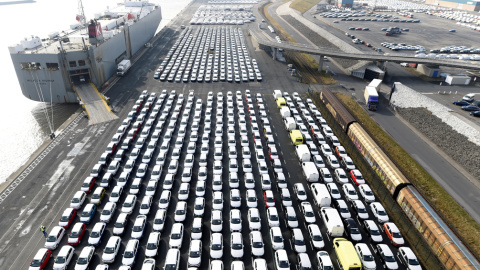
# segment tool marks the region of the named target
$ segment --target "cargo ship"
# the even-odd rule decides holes
[[[131,1],[127,0],[112,8],[108,8],[102,13],[95,14],[94,19],[86,20],[83,14],[77,15],[77,23],[71,25],[70,29],[59,32],[54,32],[43,38],[36,36],[27,37],[19,43],[8,47],[15,70],[24,96],[34,101],[58,103],[79,103],[74,85],[90,83],[100,88],[116,73],[118,64],[123,60],[128,60],[147,44],[155,34],[162,18],[160,6],[145,0],[137,1]]]

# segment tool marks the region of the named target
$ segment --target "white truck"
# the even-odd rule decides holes
[[[291,117],[291,113],[289,108],[286,105],[284,108],[283,106],[280,110],[281,115],[283,119],[288,118],[286,117]]]
[[[286,117],[288,118],[284,118],[284,123],[287,130],[290,131],[295,130],[297,128],[295,120],[293,117]]]
[[[322,207],[321,210],[321,215],[325,225],[327,229],[328,234],[332,237],[342,237],[344,233],[344,227],[342,221],[338,212],[335,208],[327,207]]]
[[[120,76],[124,76],[130,68],[131,67],[131,63],[130,60],[123,60],[118,64],[117,69],[117,75]]]
[[[295,145],[296,151],[296,153],[301,163],[311,161],[311,154],[307,145],[305,144]]]
[[[325,184],[313,183],[310,187],[313,194],[314,200],[318,207],[330,207],[331,205],[331,196]]]
[[[318,170],[316,166],[313,162],[302,162],[302,166],[303,172],[308,182],[318,182],[319,180],[319,174]]]
[[[275,100],[276,100],[281,97],[283,97],[281,90],[274,90],[273,92],[273,96]]]

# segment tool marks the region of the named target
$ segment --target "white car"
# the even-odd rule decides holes
[[[148,164],[142,163],[141,163],[137,169],[136,174],[136,178],[143,178],[145,177],[147,172],[148,172]]]
[[[200,167],[198,171],[197,179],[200,181],[206,181],[207,179],[208,174],[206,165],[205,167]]]
[[[235,172],[231,171],[229,174],[229,186],[234,189],[239,188],[239,181],[240,183],[237,172]]]
[[[361,196],[365,201],[365,202],[370,203],[375,201],[375,197],[373,192],[369,186],[368,184],[361,184],[359,187],[359,192]]]
[[[53,269],[56,270],[60,270],[67,269],[67,268],[71,261],[74,254],[75,249],[71,246],[69,245],[64,245],[60,250],[54,262]]]
[[[355,249],[357,253],[357,254],[361,261],[364,269],[376,269],[376,266],[375,259],[371,251],[365,243],[359,243],[355,244]]]
[[[198,182],[197,180],[197,185],[195,189],[195,193],[196,197],[204,197],[206,188],[206,181],[203,181],[199,180]]]
[[[202,229],[203,231],[203,223],[202,218],[198,217],[196,219],[195,217],[192,224],[191,235],[191,239],[194,240],[201,240],[203,234]]]
[[[111,173],[112,175],[116,175],[117,171],[118,172],[120,165],[120,164],[117,160],[113,160],[109,165],[107,171],[107,173]]]
[[[148,257],[154,257],[157,255],[158,251],[159,244],[161,239],[161,233],[157,232],[151,232],[148,238],[148,239],[145,251],[145,256]]]
[[[116,207],[116,203],[112,202],[107,202],[104,207],[101,213],[100,217],[100,221],[107,223],[109,223],[111,220],[114,214]]]
[[[123,254],[122,263],[122,265],[128,266],[132,266],[134,264],[138,249],[139,245],[139,240],[137,239],[130,239],[127,243],[125,250]]]
[[[181,223],[175,223],[172,225],[171,234],[170,232],[169,248],[171,249],[180,249],[182,245],[184,232],[184,225]]]
[[[113,232],[114,235],[120,235],[124,232],[128,217],[128,214],[126,213],[120,213],[114,225]]]
[[[202,197],[198,197],[195,199],[194,208],[194,217],[201,217],[204,215],[205,207],[205,199]]]
[[[187,147],[187,154],[194,154],[196,150],[196,143],[194,141],[190,141]]]
[[[210,245],[210,257],[213,259],[221,259],[223,256],[223,237],[221,233],[213,233],[211,234]],[[216,270],[219,268],[211,268],[211,270]],[[221,270],[224,268],[220,269]]]
[[[200,240],[192,240],[190,243],[189,253],[188,260],[188,267],[199,267],[201,263],[202,251],[202,241]]]
[[[330,168],[335,169],[336,169],[340,168],[340,164],[337,158],[335,158],[337,157],[333,155],[329,155],[326,157],[327,161],[326,161]]]
[[[254,189],[255,187],[255,182],[254,178],[253,173],[245,173],[244,176],[244,180],[245,188],[250,189]]]
[[[184,167],[184,169],[182,173],[182,177],[181,179],[182,183],[189,183],[191,181],[192,175],[192,168],[190,167]]]
[[[169,190],[163,190],[160,197],[158,206],[160,209],[164,209],[167,210],[169,206],[171,195],[171,191]]]
[[[284,249],[280,249],[275,251],[274,260],[275,260],[276,270],[290,270],[290,264],[289,262],[287,253]]]
[[[231,189],[230,194],[230,203],[232,208],[240,208],[241,206],[241,197],[239,189]]]
[[[333,155],[333,152],[331,148],[328,144],[323,144],[320,146],[322,154],[326,157],[330,155]]]
[[[275,207],[271,207],[267,209],[267,215],[268,223],[270,227],[278,227],[280,226],[279,217],[277,210]]]
[[[307,228],[309,233],[310,238],[312,242],[313,247],[318,250],[322,249],[326,246],[325,245],[319,226],[316,224],[309,224]]]
[[[292,200],[292,198],[288,189],[289,188],[285,188],[281,189],[281,197],[283,206],[288,207],[286,206],[291,206],[293,205]]]
[[[246,197],[247,205],[248,208],[256,208],[257,206],[257,197],[254,189],[248,189],[246,193]]]
[[[188,200],[190,189],[190,184],[188,183],[182,183],[180,186],[178,193],[178,200],[180,201],[184,201]]]
[[[261,221],[260,214],[257,208],[249,208],[248,213],[248,219],[250,231],[260,231],[261,229]]]
[[[221,232],[223,227],[222,211],[218,210],[213,210],[211,216],[211,228],[212,232]]]
[[[94,246],[98,246],[100,244],[101,240],[102,237],[106,228],[106,223],[102,222],[97,222],[90,233],[88,240],[88,245]]]
[[[147,217],[144,215],[138,215],[135,220],[133,226],[131,234],[131,238],[136,239],[141,239],[143,235],[146,224]]]
[[[131,194],[126,197],[124,202],[122,206],[121,213],[125,213],[129,215],[132,213],[136,203],[136,195]]]
[[[213,201],[212,208],[215,210],[223,210],[223,193],[220,191],[215,191],[213,195]]]
[[[306,252],[306,245],[302,232],[299,228],[294,228],[292,231],[292,245],[294,248],[295,252],[299,253],[303,253]]]
[[[178,160],[171,160],[169,165],[168,168],[167,173],[171,174],[176,175],[178,168]]]
[[[70,203],[70,208],[73,208],[77,210],[80,209],[85,201],[86,197],[86,193],[82,191],[77,191],[72,199]]]
[[[165,177],[164,181],[162,186],[164,191],[167,190],[171,190],[173,189],[174,181],[174,175],[172,174],[167,174]]]
[[[251,159],[251,152],[249,147],[242,147],[242,158],[245,159]]]
[[[380,243],[383,242],[383,238],[381,233],[376,223],[372,220],[364,220],[363,223],[365,230],[370,237],[372,242]]]
[[[325,166],[326,166],[324,161],[322,157],[320,156],[322,155],[317,155],[313,156],[313,161],[316,166],[318,169],[325,168]]]
[[[286,216],[287,220],[287,224],[289,228],[297,228],[299,224],[298,219],[296,215],[295,209],[291,206],[287,207],[285,207]]]
[[[153,225],[153,230],[155,231],[162,232],[164,228],[166,219],[166,212],[168,212],[164,209],[158,209],[154,218]]]
[[[191,168],[189,169],[193,168],[194,161],[194,157],[193,154],[188,154],[185,156],[184,165],[185,170],[187,168]]]
[[[268,173],[264,174],[261,174],[261,180],[262,186],[262,190],[269,191],[267,190],[271,190],[272,186],[271,185],[271,181],[270,177]]]
[[[366,208],[364,204],[361,200],[355,200],[351,201],[352,208],[357,212],[358,218],[365,220],[365,219],[369,219],[369,215]]]
[[[298,200],[301,201],[306,201],[307,199],[307,194],[305,189],[302,183],[297,183],[295,184],[294,185],[294,191],[296,195]]]
[[[349,183],[342,185],[342,189],[347,200],[349,201],[358,200],[359,198],[357,193],[353,185]]]
[[[395,259],[395,257],[389,246],[385,244],[377,244],[376,248],[380,259],[383,263],[386,269],[391,270],[395,270],[399,268],[398,264]]]
[[[371,210],[374,216],[379,223],[384,223],[389,221],[389,217],[384,208],[382,204],[378,202],[372,202],[370,205]]]
[[[62,239],[65,234],[65,228],[64,228],[61,226],[55,226],[50,232],[46,238],[46,243],[45,241],[44,247],[51,250],[55,250],[58,246],[60,243]]]
[[[239,259],[243,258],[244,253],[243,238],[241,233],[239,232],[233,232],[231,235],[231,242],[230,240],[231,248],[231,255],[233,259]]]
[[[118,179],[117,180],[117,186],[121,186],[123,187],[127,184],[130,177],[130,172],[124,171],[120,174],[120,175]]]
[[[335,169],[334,174],[336,180],[341,184],[347,184],[349,182],[348,179],[346,172],[343,169],[339,168],[337,169]],[[350,183],[349,185],[351,185]]]
[[[342,198],[339,190],[336,184],[334,183],[327,183],[326,185],[327,189],[329,192],[332,198],[337,200]]]
[[[148,181],[147,186],[145,191],[145,195],[148,196],[154,196],[157,189],[158,181],[159,180],[154,179],[150,179],[150,181]]]
[[[230,231],[233,232],[241,232],[242,228],[242,226],[241,213],[239,209],[231,209],[230,212]]]
[[[316,222],[315,214],[311,205],[309,202],[302,202],[301,204],[301,208],[305,218],[305,221],[310,224],[312,224]]]
[[[86,270],[89,268],[89,264],[94,255],[95,251],[95,247],[91,246],[87,246],[83,248],[79,256],[78,257],[77,262],[74,269],[77,270]]]
[[[327,251],[318,251],[316,255],[317,263],[319,267],[319,269],[334,269],[331,259]]]
[[[214,161],[213,170],[213,174],[216,175],[221,175],[223,170],[222,162],[220,160],[216,160]]]
[[[284,242],[282,232],[280,228],[281,227],[271,227],[269,232],[270,240],[272,247],[275,250],[280,250],[284,248]]]
[[[253,256],[258,257],[263,256],[265,251],[264,248],[263,238],[261,232],[259,231],[251,231],[249,235],[251,247],[251,251]]]
[[[141,215],[148,215],[150,211],[152,202],[153,200],[153,196],[146,194],[142,200],[139,211],[140,216]]]

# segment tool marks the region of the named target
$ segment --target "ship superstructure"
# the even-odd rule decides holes
[[[125,59],[129,59],[153,37],[162,18],[160,6],[144,1],[125,1],[112,8],[108,8],[102,14],[95,14],[95,18],[88,21],[71,25],[69,30],[49,34],[47,38],[42,39],[37,36],[32,36],[23,40],[18,44],[8,47],[23,94],[28,98],[35,101],[61,103],[78,103],[77,95],[73,85],[91,82],[97,87],[101,86],[116,73],[117,64]],[[86,21],[78,17],[79,22]]]

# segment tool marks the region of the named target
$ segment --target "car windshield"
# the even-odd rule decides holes
[[[371,255],[364,255],[363,258],[364,261],[374,261],[374,257]]]
[[[270,215],[270,219],[273,221],[278,221],[278,216],[274,215]]]
[[[238,250],[243,248],[242,244],[240,244],[236,243],[238,244],[234,244],[233,243],[232,248]]]
[[[72,203],[79,203],[80,202],[79,198],[73,198],[72,201]]]
[[[114,253],[115,249],[112,247],[106,247],[104,251],[104,253],[110,254]]]
[[[125,207],[130,207],[133,205],[131,203],[127,202],[126,202],[122,205]]]
[[[90,237],[94,238],[98,238],[100,234],[99,233],[98,231],[92,231],[90,235]]]
[[[237,218],[233,218],[232,221],[233,224],[240,224],[241,222],[241,220]]]
[[[114,225],[115,228],[123,228],[124,226],[124,224],[120,222],[116,222]]]
[[[199,258],[201,254],[200,253],[199,251],[194,251],[190,252],[190,257],[193,258]]]
[[[415,259],[408,259],[408,264],[411,265],[419,265],[419,262]]]
[[[147,249],[151,249],[149,250],[153,249],[156,249],[157,248],[157,244],[155,243],[148,243],[147,245]]]
[[[394,256],[388,256],[390,255],[386,256],[385,257],[385,261],[388,262],[395,262],[395,260]]]
[[[182,189],[178,192],[181,194],[188,194],[188,190],[186,189]]]
[[[220,244],[213,244],[212,246],[212,250],[221,250],[222,249],[222,245]]]
[[[353,227],[351,228],[350,229],[350,233],[353,234],[359,234],[359,232],[358,228]]]
[[[312,239],[315,241],[322,241],[323,239],[321,235],[320,234],[316,234],[312,236]]]
[[[299,239],[295,239],[295,245],[305,245],[304,240]]]
[[[359,213],[367,213],[367,212],[366,208],[360,207],[357,209]]]
[[[327,270],[334,270],[333,266],[324,266],[324,268],[322,269]]]
[[[288,217],[288,221],[297,221],[297,217],[295,216],[293,216],[289,215]]]
[[[288,261],[279,261],[279,267],[282,268],[288,268],[289,266],[289,265]]]
[[[392,232],[392,236],[395,238],[401,238],[401,234],[398,232]]]
[[[181,235],[177,233],[173,233],[175,234],[172,234],[171,239],[180,239],[181,237]]]
[[[87,211],[83,211],[81,215],[81,217],[89,217],[90,215],[91,214]]]
[[[88,262],[87,258],[83,257],[81,257],[77,260],[77,264],[83,265],[88,263]]]
[[[32,267],[40,267],[41,265],[41,261],[39,260],[33,260],[30,265]]]
[[[111,213],[111,211],[109,210],[103,210],[102,213],[102,215],[110,215]]]
[[[251,217],[250,221],[251,220],[253,222],[259,222],[260,220],[260,218],[258,217]]]
[[[366,193],[365,194],[369,196],[373,195],[373,192],[368,190],[364,192]]]
[[[387,213],[383,210],[378,210],[378,214],[381,215],[387,215]]]
[[[143,230],[143,226],[134,226],[133,229],[134,232],[141,232]]]
[[[168,199],[164,198],[161,198],[160,201],[161,205],[162,204],[168,203]]]
[[[46,241],[49,242],[55,242],[57,240],[56,236],[51,235],[50,237],[49,235]]]
[[[134,253],[130,251],[126,251],[124,254],[124,257],[127,258],[133,258],[134,257]]]
[[[178,215],[184,215],[185,213],[185,211],[183,210],[177,210],[176,213]],[[197,209],[196,207],[195,209]]]
[[[60,256],[56,258],[55,263],[56,264],[61,264],[65,263],[66,259],[65,257],[61,256]]]
[[[202,231],[200,227],[193,227],[192,230],[192,232],[197,233],[201,232]]]
[[[334,194],[339,194],[339,190],[337,189],[331,189],[331,193]]]
[[[310,211],[306,211],[308,212],[305,212],[305,216],[308,217],[314,217],[314,213]]]

